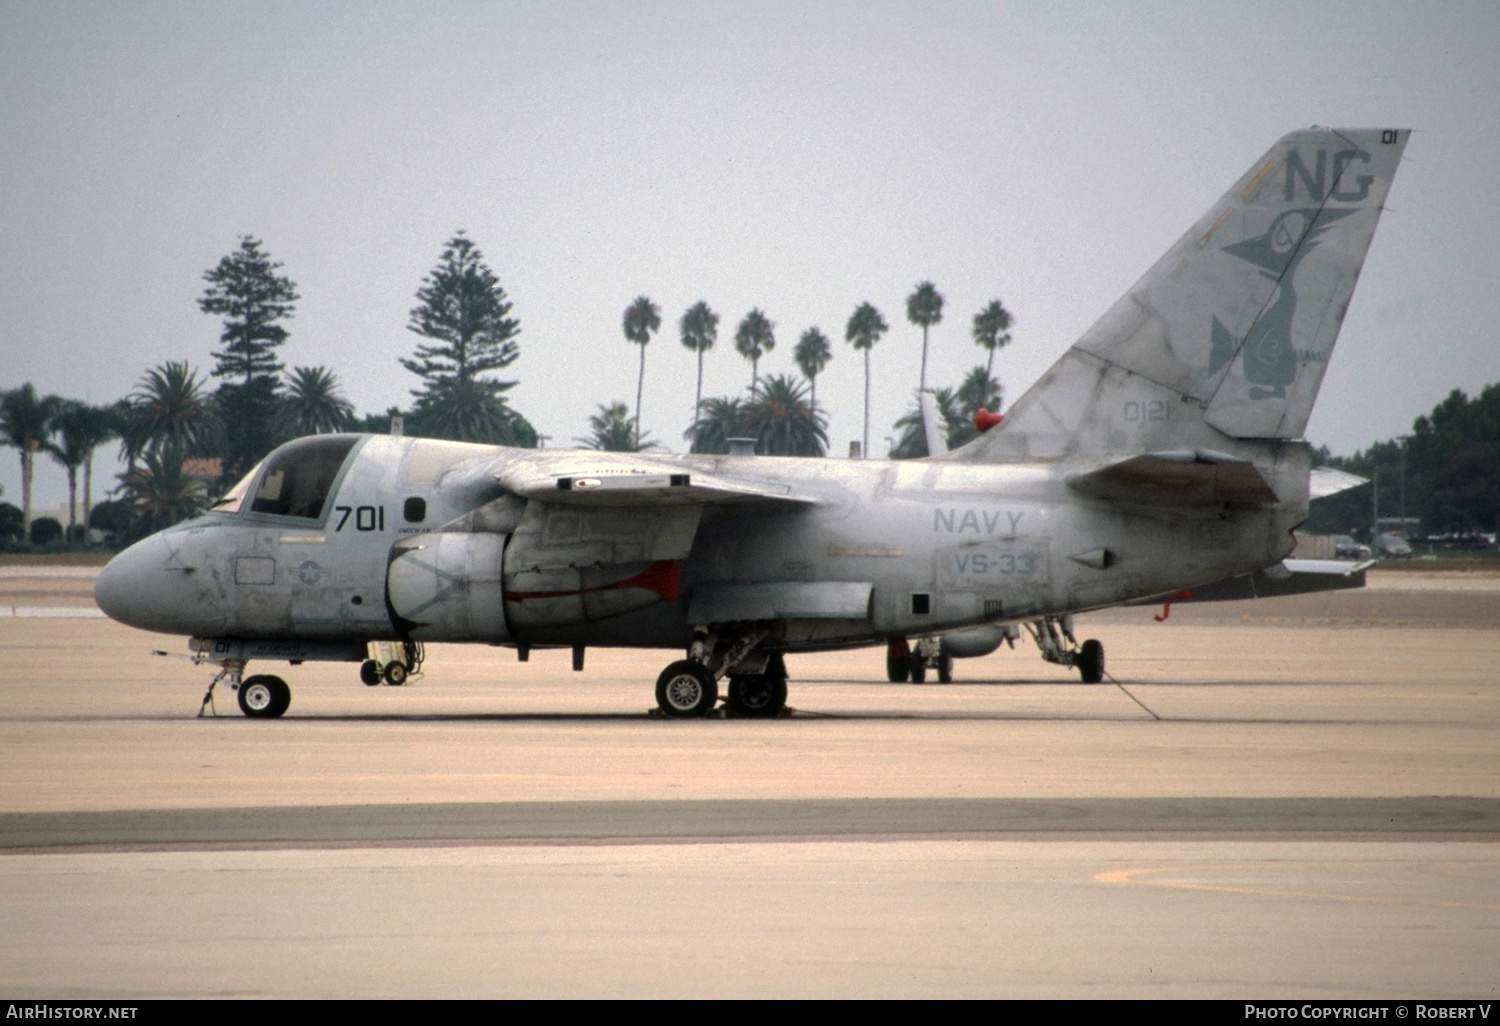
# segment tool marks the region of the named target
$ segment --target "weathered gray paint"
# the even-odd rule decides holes
[[[241,639],[364,640],[397,639],[657,647],[687,646],[697,625],[757,623],[769,649],[832,647],[1026,620],[1167,594],[1271,567],[1290,553],[1309,498],[1309,451],[1300,436],[1408,133],[1311,130],[1281,139],[1012,409],[1001,426],[962,448],[930,459],[900,462],[535,451],[388,437],[366,437],[355,447],[318,522],[248,513],[213,513],[147,539],[115,558],[100,576],[96,597],[111,617],[148,629]],[[425,500],[426,518],[408,525],[401,514],[409,497]]]

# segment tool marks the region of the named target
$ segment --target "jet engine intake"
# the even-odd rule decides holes
[[[416,641],[477,641],[500,642],[513,640],[505,617],[503,575],[506,535],[438,532],[398,543],[387,571],[387,595],[399,630]]]

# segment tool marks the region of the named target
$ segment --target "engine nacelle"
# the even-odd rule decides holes
[[[401,630],[416,641],[522,641],[528,629],[569,626],[616,616],[679,597],[679,568],[676,560],[591,566],[506,568],[508,535],[491,533],[435,532],[398,543],[387,571],[387,594]]]
[[[498,534],[441,532],[422,535],[399,544],[387,571],[387,594],[393,612],[403,622],[399,624],[416,641],[478,641],[501,642],[513,640],[505,616],[503,560],[507,536]]]
[[[650,563],[618,564],[604,566],[516,570],[506,575],[506,615],[514,630],[522,632],[529,628],[564,626],[605,619],[648,607],[659,602],[676,600],[679,593],[679,566],[676,560],[663,560]]]

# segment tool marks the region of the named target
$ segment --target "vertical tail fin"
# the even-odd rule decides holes
[[[1409,130],[1311,130],[1291,133],[1276,143],[1011,409],[1004,423],[956,453],[955,458],[985,460],[1052,458],[1076,454],[1212,447],[1215,438],[1290,439],[1301,437],[1408,135]]]

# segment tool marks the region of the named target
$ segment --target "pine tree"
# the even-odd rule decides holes
[[[248,235],[241,237],[240,246],[203,275],[208,287],[198,302],[203,313],[224,318],[220,339],[223,348],[213,353],[218,362],[211,374],[225,380],[215,395],[219,416],[225,428],[224,474],[230,481],[240,476],[273,448],[277,441],[276,419],[281,367],[274,350],[284,343],[289,333],[278,323],[293,316],[298,294],[290,278],[275,273],[282,265],[261,250],[261,241]]]
[[[400,360],[403,367],[422,378],[422,386],[411,393],[417,398],[410,427],[415,432],[464,441],[525,445],[524,419],[509,409],[501,395],[517,383],[487,377],[487,372],[506,367],[518,358],[519,321],[509,316],[512,306],[479,249],[460,230],[447,244],[436,267],[425,278],[416,296],[421,304],[411,310],[407,329],[431,342],[418,345],[414,358]]]

